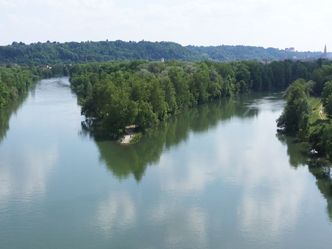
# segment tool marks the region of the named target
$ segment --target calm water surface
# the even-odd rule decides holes
[[[147,134],[139,145],[122,147],[111,141],[98,141],[82,131],[80,123],[83,119],[74,94],[70,91],[68,78],[41,80],[20,107],[14,106],[10,112],[16,110],[11,116],[5,112],[1,114],[0,131],[0,249],[22,248],[29,249],[43,248],[54,249],[91,248],[174,248],[178,249],[195,248],[332,248],[332,176],[309,168],[306,164],[306,159],[301,153],[302,147],[288,140],[277,137],[275,121],[281,112],[284,103],[277,95],[216,103],[190,110],[180,115]]]

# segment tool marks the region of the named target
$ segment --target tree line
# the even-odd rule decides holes
[[[37,71],[27,67],[10,66],[6,67],[0,67],[0,109],[7,105],[11,102],[16,100],[27,92],[29,88],[38,77],[35,73]]]
[[[291,82],[298,78],[309,78],[327,62],[321,60],[308,62],[286,60],[273,62],[267,64],[251,61],[223,63],[209,61],[191,62],[172,61],[168,62],[150,62],[142,61],[122,62],[92,63],[76,65],[71,68],[71,84],[73,89],[78,96],[79,103],[82,107],[82,112],[86,117],[85,125],[90,129],[107,131],[108,135],[115,138],[122,134],[126,126],[133,124],[138,125],[142,131],[153,126],[173,115],[183,111],[188,108],[222,98],[234,96],[252,91],[257,92],[273,90],[285,90]]]
[[[197,61],[203,60],[228,61],[255,60],[264,61],[295,59],[293,58],[304,60],[322,57],[322,52],[299,52],[291,50],[286,50],[249,46],[230,46],[226,45],[218,46],[185,46],[172,42],[151,42],[147,41],[133,42],[118,41],[104,41],[94,42],[90,41],[84,42],[65,42],[67,43],[52,42],[25,44],[21,42],[15,42],[7,46],[0,46],[0,64],[48,65],[61,64],[68,64],[93,62],[128,60],[145,60],[154,61],[163,59],[168,60]]]

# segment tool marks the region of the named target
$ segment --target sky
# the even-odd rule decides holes
[[[114,40],[137,41],[145,40],[150,41],[171,41],[186,45],[247,45],[282,48],[294,47],[300,51],[322,51],[325,44],[332,49],[332,33],[330,29],[332,25],[332,0],[194,0],[53,0],[0,0],[0,45],[10,44],[14,41],[29,43],[41,41],[85,41]]]

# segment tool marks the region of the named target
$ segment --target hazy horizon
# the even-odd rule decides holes
[[[185,46],[189,45],[202,46],[235,45],[270,47],[282,49],[293,47],[299,51],[323,51],[324,45],[332,48],[332,34],[324,31],[329,29],[332,23],[332,17],[329,12],[332,7],[332,3],[327,0],[318,0],[314,2],[307,0],[296,0],[292,1],[282,0],[277,1],[261,0],[226,0],[222,1],[214,0],[184,0],[180,2],[173,0],[145,0],[141,1],[113,0],[0,0],[0,7],[2,11],[0,18],[0,45],[8,45],[14,42],[30,43],[51,41],[64,42],[99,41],[108,40],[141,41],[171,41]]]

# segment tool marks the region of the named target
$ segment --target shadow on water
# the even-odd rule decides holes
[[[100,153],[100,158],[111,172],[115,176],[119,179],[125,179],[133,175],[137,182],[141,180],[145,173],[146,168],[159,162],[162,153],[182,143],[186,142],[191,133],[202,133],[214,128],[221,122],[226,122],[232,118],[252,118],[258,115],[261,106],[258,102],[268,100],[265,98],[259,98],[247,97],[242,99],[232,100],[223,100],[219,102],[212,103],[188,110],[172,118],[166,122],[161,123],[157,128],[149,130],[144,136],[141,142],[137,144],[129,146],[122,146],[113,141],[102,141],[95,139],[98,148]],[[332,175],[329,166],[317,165],[317,161],[312,161],[308,153],[310,147],[306,144],[297,142],[294,138],[282,136],[277,136],[280,142],[287,146],[287,151],[290,165],[296,168],[302,166],[308,166],[310,172],[316,179],[316,183],[319,190],[327,201],[327,211],[330,219],[332,222]],[[283,102],[275,102],[275,111],[282,109]],[[275,97],[280,100],[280,95]]]
[[[283,144],[287,145],[287,152],[289,159],[290,164],[294,167],[305,166],[307,165],[310,173],[314,176],[316,180],[316,184],[319,190],[327,202],[327,211],[330,221],[332,221],[332,177],[331,166],[327,161],[311,158],[308,152],[309,150],[309,145],[304,143],[300,143],[296,141],[296,139],[280,135],[278,138]]]
[[[31,91],[29,91],[25,93],[19,97],[14,101],[12,101],[9,105],[4,107],[5,108],[0,109],[0,143],[3,141],[10,127],[9,126],[9,122],[12,115],[16,113],[23,104],[29,94],[29,92],[33,92],[35,88],[32,88]]]
[[[289,157],[289,161],[290,165],[296,168],[300,166],[304,166],[308,163],[309,155],[308,153],[309,149],[309,145],[305,143],[301,143],[296,140],[295,138],[287,136],[281,134],[277,134],[277,137],[279,141],[287,147],[287,153]]]
[[[233,117],[250,118],[258,115],[258,108],[247,105],[248,97],[236,100],[224,100],[212,103],[187,110],[165,122],[162,123],[157,127],[146,132],[141,141],[137,144],[126,146],[122,146],[113,141],[102,141],[95,139],[98,148],[100,152],[100,158],[107,166],[110,171],[119,179],[127,178],[133,175],[138,182],[142,179],[146,168],[150,165],[158,163],[163,152],[186,141],[191,133],[199,133],[204,132],[212,128],[216,127],[219,122],[228,120]]]
[[[316,180],[316,184],[322,195],[323,195],[327,202],[327,210],[329,217],[330,221],[332,221],[332,179],[331,170],[330,166],[324,165],[319,165],[318,166],[316,162],[309,164],[309,171],[315,176]]]

